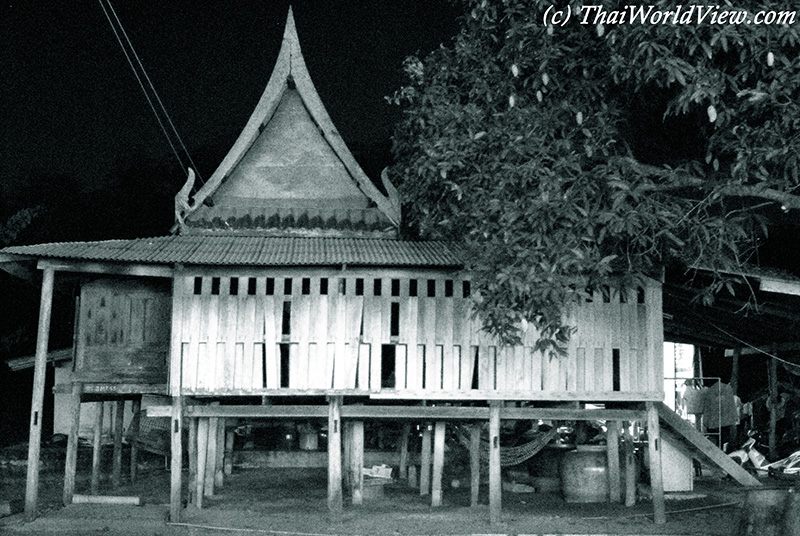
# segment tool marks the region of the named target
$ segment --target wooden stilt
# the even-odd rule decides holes
[[[415,488],[419,485],[418,480],[418,471],[416,465],[411,465],[408,469],[408,483],[409,487]]]
[[[171,522],[176,523],[180,522],[182,511],[182,471],[183,449],[182,443],[183,425],[183,409],[184,401],[183,396],[173,396],[172,403],[171,430],[171,461],[170,465],[171,475],[170,518]]]
[[[624,441],[623,445],[625,460],[625,506],[630,507],[636,505],[636,462],[632,436],[629,430],[630,423],[624,423],[623,433]]]
[[[654,520],[655,524],[662,524],[666,523],[665,503],[663,485],[659,416],[655,404],[651,402],[647,402],[648,426],[648,449],[650,461],[650,470],[651,490],[653,498]]]
[[[430,494],[431,452],[432,442],[431,423],[425,423],[423,430],[420,459],[420,496],[426,496]]]
[[[343,476],[343,482],[344,490],[348,493],[352,493],[353,487],[354,487],[352,465],[353,435],[353,421],[346,421],[341,423],[342,433],[343,449],[342,466],[344,467]]]
[[[478,506],[480,483],[480,446],[481,424],[473,424],[470,428],[470,459],[471,481],[471,495],[470,506],[474,507]]]
[[[446,423],[438,420],[435,424],[434,437],[433,460],[432,490],[431,505],[438,508],[442,503],[442,476],[444,460],[445,429]]]
[[[90,491],[91,495],[97,495],[99,491],[102,451],[102,435],[104,411],[105,402],[96,402],[96,407],[93,442],[93,452],[91,478]]]
[[[233,429],[226,430],[225,441],[224,470],[224,474],[228,476],[232,475],[233,463],[233,450],[234,446],[235,434]]]
[[[198,509],[202,509],[205,494],[204,490],[205,486],[208,450],[209,418],[198,418],[197,446],[197,467],[196,488],[195,495],[196,505]]]
[[[79,432],[82,384],[78,382],[74,382],[72,388],[72,393],[70,399],[70,431],[68,439],[65,463],[64,489],[63,494],[62,501],[65,506],[71,504],[75,490],[78,446],[79,440],[78,436]]]
[[[41,447],[42,411],[43,407],[47,359],[54,278],[54,270],[46,267],[43,271],[43,278],[40,302],[40,309],[34,367],[33,390],[31,402],[31,411],[27,465],[25,505],[25,519],[31,521],[36,518],[38,505],[39,471]]]
[[[409,423],[402,426],[399,456],[399,479],[407,479],[408,461],[408,444],[411,427]]]
[[[193,504],[196,502],[197,488],[197,476],[198,462],[197,458],[198,450],[198,418],[189,418],[188,452],[189,471],[188,480],[188,504]]]
[[[364,453],[364,421],[356,421],[352,423],[352,448],[351,453],[352,457],[350,466],[351,472],[352,496],[352,504],[360,506],[363,502],[363,479]]]
[[[219,417],[210,417],[208,427],[207,451],[206,458],[206,467],[204,489],[205,497],[212,497],[215,493],[216,473],[217,451],[217,438],[219,421]]]
[[[122,442],[124,430],[124,416],[125,400],[118,400],[115,405],[114,422],[114,433],[113,456],[112,474],[111,478],[112,486],[115,489],[119,487],[121,483],[122,461]]]
[[[215,488],[222,488],[224,484],[225,440],[225,430],[226,418],[220,418],[218,422],[217,433],[216,458],[215,467]]]
[[[501,522],[501,511],[502,503],[500,453],[500,405],[496,403],[490,404],[489,437],[490,442],[489,455],[489,493],[490,515],[490,522],[493,526]]]
[[[619,421],[607,421],[606,425],[607,429],[606,439],[607,451],[607,472],[609,495],[610,502],[619,504],[622,500],[620,463],[619,448],[619,431],[620,425]]]
[[[329,401],[328,424],[328,510],[334,522],[341,522],[343,507],[342,482],[341,451],[341,414],[342,396],[330,396]]]
[[[141,397],[132,401],[132,412],[133,416],[132,423],[132,429],[130,435],[132,439],[131,443],[130,466],[130,478],[131,484],[135,483],[136,481],[138,466],[138,444],[136,440],[138,436],[141,416]]]

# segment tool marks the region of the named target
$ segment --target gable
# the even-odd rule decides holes
[[[191,188],[190,181],[176,197],[176,216],[180,232],[235,232],[250,231],[289,234],[316,232],[337,235],[370,234],[395,235],[400,221],[400,208],[395,189],[384,179],[383,184],[389,195],[384,195],[364,173],[337,132],[312,83],[301,54],[290,8],[281,50],[266,88],[255,110],[233,147],[207,183],[200,188],[190,201],[187,193]]]

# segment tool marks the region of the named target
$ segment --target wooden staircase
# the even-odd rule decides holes
[[[702,459],[715,465],[724,471],[738,482],[744,486],[761,486],[762,484],[757,478],[748,472],[692,426],[667,406],[662,403],[657,403],[656,406],[662,426],[661,431],[662,435],[672,438],[677,447],[682,450],[689,456]]]

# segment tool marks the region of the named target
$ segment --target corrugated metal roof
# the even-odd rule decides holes
[[[456,249],[442,241],[408,241],[373,238],[235,236],[211,235],[177,235],[142,239],[84,242],[69,242],[7,247],[0,251],[5,254],[46,258],[156,264],[284,266],[291,265],[320,266],[329,265],[457,267],[462,265]]]

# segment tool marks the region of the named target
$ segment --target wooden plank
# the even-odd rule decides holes
[[[650,352],[650,343],[648,339],[648,305],[646,303],[637,305],[637,313],[638,329],[636,330],[639,341],[638,348],[639,353],[638,372],[638,379],[637,388],[651,390],[651,380],[653,363],[652,361],[653,357]],[[647,298],[647,291],[645,288],[645,295]],[[658,373],[661,374],[664,368]],[[663,352],[663,346],[661,351]]]
[[[316,388],[323,388],[331,386],[331,370],[328,369],[327,356],[327,352],[328,300],[328,295],[313,294],[311,305],[311,338],[316,342],[316,357],[308,356],[311,364],[309,372],[309,387]],[[313,278],[312,281],[313,288],[319,289],[320,282],[320,278]]]
[[[183,429],[183,412],[184,400],[181,395],[173,397],[172,401],[171,436],[171,466],[170,521],[178,524],[181,520],[182,508],[182,469],[183,449],[182,445]]]
[[[238,311],[240,300],[238,296],[228,294],[220,302],[225,303],[226,314],[224,315],[224,324],[220,324],[220,336],[224,342],[224,352],[222,360],[222,374],[220,378],[219,371],[215,387],[223,386],[228,389],[233,388],[235,384],[236,346]],[[228,285],[239,278],[233,277],[229,278]],[[218,366],[220,363],[220,357],[218,354],[217,360]],[[223,318],[221,313],[221,323]]]
[[[495,351],[495,367],[494,371],[495,379],[495,384],[494,388],[500,391],[511,390],[513,389],[513,385],[508,385],[508,379],[509,357],[508,346],[498,346]]]
[[[470,427],[470,461],[471,483],[470,506],[474,508],[478,506],[480,483],[480,449],[481,451],[480,437],[482,428],[481,424],[472,424]]]
[[[201,327],[208,324],[202,320],[206,313],[204,306],[209,301],[200,295],[181,296],[175,306],[177,310],[176,314],[180,314],[180,309],[184,309],[183,314],[183,322],[179,338],[181,343],[183,377],[179,380],[181,389],[187,388],[193,390],[198,389],[198,369],[200,365],[200,343],[207,343],[207,332]],[[179,388],[176,382],[174,388]]]
[[[648,448],[650,463],[650,472],[651,490],[653,497],[654,519],[655,524],[666,524],[666,518],[661,453],[661,446],[659,416],[659,412],[655,403],[649,402],[647,404],[648,420],[647,418],[648,444]]]
[[[419,297],[409,297],[403,299],[401,303],[401,309],[405,303],[407,314],[406,321],[400,323],[400,342],[405,342],[407,347],[407,360],[406,383],[405,388],[412,389],[420,389],[424,386],[422,377],[424,355],[419,351],[418,343],[420,334],[419,331]],[[405,280],[403,284],[408,284]]]
[[[653,391],[663,391],[664,388],[662,379],[664,367],[663,362],[663,336],[662,291],[661,286],[657,281],[649,280],[647,290],[647,306],[648,310],[647,327],[648,349],[652,366],[650,377],[649,389]]]
[[[95,402],[95,416],[93,438],[93,445],[92,466],[90,484],[90,491],[93,496],[99,494],[99,488],[101,473],[102,439],[102,435],[104,411],[104,402]]]
[[[70,429],[68,439],[65,462],[65,468],[64,487],[62,501],[64,506],[71,504],[75,490],[77,462],[77,455],[79,439],[81,396],[81,383],[75,382],[72,387],[72,392],[69,398]]]
[[[206,296],[205,301],[207,306],[205,315],[203,315],[203,320],[205,325],[205,355],[198,355],[198,379],[197,386],[198,390],[212,390],[216,383],[217,373],[217,365],[216,361],[220,311],[220,301],[218,296]],[[198,351],[203,352],[202,347]]]
[[[41,446],[42,416],[45,384],[46,364],[52,307],[54,275],[53,269],[44,269],[40,302],[40,306],[34,367],[33,390],[31,402],[31,411],[27,465],[25,504],[25,519],[31,521],[36,518],[38,505],[39,471]]]
[[[530,353],[531,386],[531,390],[535,392],[539,392],[543,391],[543,362],[546,358],[541,351],[535,350]]]
[[[266,387],[272,389],[276,389],[280,387],[280,363],[279,348],[278,344],[281,338],[280,329],[276,330],[277,321],[276,318],[276,301],[273,296],[262,295],[260,299],[261,303],[261,310],[263,314],[263,325],[264,359],[265,365]]]
[[[363,389],[368,389],[374,391],[380,391],[380,362],[381,358],[380,351],[380,344],[373,345],[367,344],[358,344],[357,382],[356,387]],[[378,389],[373,388],[370,382],[371,362],[377,362],[376,372]]]
[[[395,385],[391,387],[398,389],[403,389],[406,385],[408,360],[407,353],[407,346],[402,344],[397,344],[395,347]]]
[[[442,347],[442,382],[441,387],[445,389],[457,389],[459,384],[459,361],[457,355],[454,350],[454,325],[453,297],[445,297],[444,288],[445,281],[440,280],[436,283],[442,290],[437,289],[436,329],[437,341]]]
[[[309,373],[311,366],[309,362],[308,348],[311,337],[311,300],[310,295],[303,295],[301,294],[293,297],[292,312],[292,316],[291,339],[299,343],[297,350],[296,363],[290,359],[290,365],[295,364],[294,369],[290,373],[290,387],[297,388],[305,388],[309,386]]]
[[[381,368],[381,344],[389,342],[389,336],[383,337],[384,322],[389,322],[389,311],[384,310],[381,297],[367,296],[364,300],[364,331],[362,340],[372,346],[371,359],[368,363],[369,368],[368,383],[363,383],[363,368],[365,364],[361,359],[362,353],[359,354],[359,387],[376,391],[380,390]]]
[[[328,409],[328,489],[327,500],[329,512],[335,522],[341,521],[343,506],[341,460],[341,419],[340,415],[342,402],[341,396],[334,396],[329,398]]]
[[[335,315],[329,315],[328,340],[336,342],[335,348],[333,372],[333,387],[339,389],[348,388],[348,381],[347,358],[348,346],[347,316],[348,310],[347,295],[336,295],[330,298],[335,299],[334,307]]]
[[[432,480],[431,503],[431,507],[439,507],[442,503],[442,477],[444,461],[445,429],[446,423],[443,421],[436,421],[435,425],[433,447],[433,469]]]
[[[478,348],[479,371],[478,378],[478,389],[487,391],[494,389],[494,377],[493,373],[494,369],[494,360],[490,353],[490,348],[485,345],[480,345]]]
[[[358,372],[358,358],[360,347],[361,332],[363,317],[363,296],[347,295],[346,300],[346,339],[348,347],[345,357],[344,363],[344,387],[349,388],[354,388],[356,384],[356,380]]]
[[[260,327],[263,320],[259,317],[260,323],[256,324],[256,299],[254,295],[245,294],[240,296],[239,302],[236,339],[237,343],[237,359],[236,363],[234,387],[243,389],[254,388],[253,382],[256,372],[258,380],[256,386],[260,386],[262,377],[260,364],[261,356],[257,355],[255,343],[262,343],[261,330],[257,334],[256,325]],[[240,294],[247,291],[248,278],[240,278]]]
[[[631,327],[630,312],[631,306],[630,297],[630,293],[628,289],[621,289],[620,293],[625,293],[625,303],[619,303],[619,327],[620,331],[617,344],[618,344],[620,356],[620,390],[627,391],[634,389],[634,382],[632,382],[631,373],[632,367],[631,360],[630,331]]]
[[[595,371],[594,351],[595,347],[595,339],[594,335],[595,325],[595,317],[593,303],[597,298],[596,292],[592,298],[593,302],[585,302],[581,304],[582,320],[581,326],[583,333],[583,338],[585,351],[584,372],[584,387],[587,392],[595,392],[600,390],[597,385]]]
[[[495,526],[501,522],[501,509],[502,501],[501,478],[500,453],[500,405],[496,403],[490,405],[489,412],[489,439],[490,443],[489,450],[489,489],[490,523]]]
[[[431,446],[432,441],[431,424],[426,422],[423,429],[421,445],[420,460],[420,496],[426,496],[430,494],[431,478]]]

